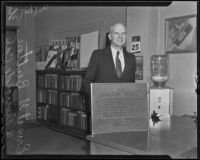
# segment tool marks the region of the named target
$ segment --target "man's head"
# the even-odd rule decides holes
[[[120,48],[119,49],[123,47],[125,45],[126,41],[126,29],[124,25],[120,23],[115,23],[117,24],[112,25],[110,29],[110,32],[108,36],[111,41],[111,45],[116,48]]]

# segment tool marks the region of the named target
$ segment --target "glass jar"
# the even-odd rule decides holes
[[[152,55],[151,58],[151,78],[154,83],[154,87],[160,87],[158,88],[164,87],[166,82],[168,79],[168,66],[169,56],[167,55]]]

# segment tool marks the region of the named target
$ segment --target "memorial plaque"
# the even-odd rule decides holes
[[[91,113],[92,119],[91,117],[92,127],[92,134],[103,133],[119,132],[130,131],[135,131],[148,130],[149,126],[148,105],[147,87],[147,83],[91,83]]]

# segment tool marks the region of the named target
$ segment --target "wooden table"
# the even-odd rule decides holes
[[[164,118],[160,121],[154,124],[150,118],[149,127],[149,131],[133,131],[125,132],[105,133],[86,136],[88,140],[90,140],[91,149],[91,154],[118,155],[125,155],[129,154],[140,155],[168,155],[172,158],[183,158],[187,156],[186,152],[195,150],[197,146],[197,124],[195,123],[193,118],[189,117],[182,117],[172,116]],[[197,152],[195,152],[195,157],[197,157]]]

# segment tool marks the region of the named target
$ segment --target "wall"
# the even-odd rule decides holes
[[[72,6],[70,7],[48,7],[48,9],[45,13],[41,15],[36,17],[36,46],[38,46],[48,44],[49,41],[53,39],[63,39],[67,36],[79,35],[82,34],[91,32],[97,30],[99,30],[99,48],[103,48],[105,44],[106,34],[109,30],[109,28],[112,23],[119,22],[126,23],[126,11],[125,7],[89,7],[78,7]]]
[[[134,54],[137,56],[142,55],[143,57],[143,69],[144,67],[143,74],[143,81],[151,84],[150,75],[150,56],[157,53],[156,45],[157,47],[157,31],[158,27],[157,25],[158,21],[157,16],[158,12],[158,8],[154,7],[127,7],[127,32],[128,36],[127,41],[127,50],[130,51],[131,49],[131,40],[132,36],[140,36],[141,46],[141,53]]]
[[[141,52],[144,56],[144,81],[148,82],[152,85],[150,78],[150,59],[151,55],[156,54],[165,54],[164,44],[165,34],[165,18],[169,18],[193,14],[196,14],[196,2],[172,2],[171,6],[165,7],[127,7],[127,17],[128,35],[141,35]],[[192,114],[197,111],[197,98],[195,90],[196,88],[195,82],[195,78],[197,67],[197,53],[180,53],[178,54],[170,54],[169,59],[169,74],[170,76],[167,85],[175,89],[175,100],[174,115]],[[129,36],[127,47],[130,51],[130,47],[131,40]]]
[[[186,53],[174,54],[170,54],[169,59],[170,62],[169,67],[169,71],[170,77],[168,83],[168,85],[174,87],[175,89],[175,106],[174,110],[175,114],[193,114],[194,111],[197,111],[197,96],[195,91],[196,87],[195,82],[195,76],[197,72],[197,54],[196,52],[194,53]],[[165,18],[177,17],[182,16],[188,15],[197,14],[197,2],[173,2],[169,7],[159,8],[160,13],[158,18],[159,18],[159,33],[158,42],[158,50],[163,52],[164,48],[164,35],[164,22]]]

